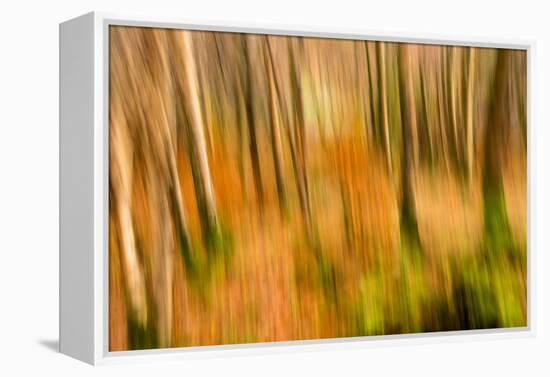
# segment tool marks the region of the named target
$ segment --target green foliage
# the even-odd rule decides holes
[[[510,229],[506,211],[506,206],[502,187],[496,188],[491,187],[487,189],[484,198],[485,239],[485,246],[488,251],[493,254],[499,253],[503,251],[515,249],[515,242],[512,236]]]
[[[128,315],[126,326],[127,328],[127,338],[129,346],[129,349],[150,349],[158,347],[158,343],[156,333],[153,327],[149,324],[154,323],[154,315],[151,317],[152,313],[148,313],[150,319],[153,319],[148,321],[149,325],[144,326],[139,323],[132,315]]]
[[[234,251],[234,239],[232,234],[227,226],[221,225],[209,230],[204,238],[204,244],[199,242],[190,242],[186,239],[181,231],[177,232],[179,241],[179,247],[184,261],[189,283],[201,297],[207,300],[210,290],[213,277],[224,275],[227,270],[231,268],[231,262]]]

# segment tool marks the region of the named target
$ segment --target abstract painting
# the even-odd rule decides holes
[[[109,26],[109,351],[302,340],[527,326],[527,63],[525,50],[308,37],[119,26]]]

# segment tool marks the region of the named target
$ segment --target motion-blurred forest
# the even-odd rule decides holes
[[[527,322],[527,188],[526,51],[482,48],[111,26],[109,44],[110,177],[109,188],[109,339],[111,351],[154,348],[526,326]]]

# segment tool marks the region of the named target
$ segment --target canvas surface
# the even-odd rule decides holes
[[[526,51],[462,47],[111,26],[109,37],[109,351],[460,330],[518,327],[527,325],[527,230]]]

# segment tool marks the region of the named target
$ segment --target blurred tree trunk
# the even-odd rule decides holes
[[[120,246],[122,265],[132,315],[141,326],[146,326],[148,322],[146,292],[143,269],[137,253],[135,236],[131,214],[131,202],[132,168],[133,152],[129,147],[128,142],[122,139],[129,140],[130,136],[124,132],[122,126],[116,124],[117,115],[111,115],[112,130],[110,139],[111,161],[110,183],[113,187],[113,191],[117,193],[115,200],[111,199],[115,204],[120,236]],[[111,106],[111,114],[115,113],[114,106]]]
[[[380,91],[379,100],[379,111],[381,115],[381,126],[383,130],[385,151],[388,171],[391,177],[392,173],[392,163],[390,139],[389,126],[388,104],[388,100],[386,76],[386,57],[385,42],[377,42],[377,58],[379,70]]]
[[[447,128],[449,124],[448,109],[446,100],[447,88],[447,60],[444,47],[440,47],[438,51],[438,68],[436,73],[437,83],[437,99],[439,119],[440,135],[442,142],[442,151],[445,167],[448,173],[451,171],[450,153],[449,148],[450,141]]]
[[[282,147],[280,135],[280,129],[278,109],[279,106],[277,102],[279,97],[277,93],[277,87],[275,82],[274,67],[274,63],[268,36],[264,36],[264,56],[268,80],[268,91],[269,105],[270,125],[272,149],[275,173],[277,191],[281,213],[284,213],[286,208],[286,198],[284,184],[284,179],[282,175]]]
[[[255,121],[253,97],[253,84],[254,80],[253,76],[251,50],[251,45],[249,40],[249,36],[243,34],[242,39],[245,57],[245,72],[246,76],[245,81],[245,103],[249,141],[249,150],[251,158],[252,168],[257,197],[257,201],[261,211],[264,200],[264,193],[261,175],[260,161]]]
[[[125,280],[124,283],[129,304],[129,317],[136,321],[141,326],[147,326],[148,320],[146,289],[142,262],[138,254],[136,243],[136,238],[132,216],[132,187],[134,183],[134,164],[135,146],[133,142],[133,133],[127,120],[133,109],[125,104],[124,97],[127,92],[136,93],[132,72],[128,72],[126,65],[128,61],[137,66],[138,62],[134,62],[126,45],[130,43],[135,44],[139,36],[131,34],[116,28],[110,35],[110,43],[112,47],[112,57],[110,61],[111,76],[118,80],[112,80],[110,88],[111,93],[109,113],[110,121],[110,162],[109,181],[112,192],[110,196],[119,229],[120,257]],[[131,66],[135,74],[139,74],[137,67]]]
[[[485,145],[484,150],[485,154],[484,163],[484,184],[486,193],[495,182],[500,182],[502,177],[503,154],[506,149],[505,148],[507,129],[512,122],[509,118],[512,107],[516,106],[511,97],[512,93],[510,79],[510,73],[512,56],[509,50],[499,49],[497,53],[497,59],[495,73],[493,93],[491,101],[489,119],[485,133]]]
[[[461,153],[460,142],[460,136],[458,130],[460,123],[462,125],[460,116],[462,112],[458,108],[462,97],[459,94],[460,83],[462,78],[461,71],[461,58],[463,49],[452,45],[449,52],[449,63],[450,67],[449,78],[449,96],[448,96],[450,104],[450,121],[452,125],[454,151],[457,167],[461,167],[462,163],[460,157]]]
[[[369,91],[369,99],[371,118],[370,117],[372,132],[376,138],[379,138],[380,126],[380,115],[378,103],[379,103],[378,88],[378,80],[379,76],[376,55],[376,42],[365,42],[365,50],[368,69]]]
[[[417,60],[420,64],[418,79],[420,90],[418,94],[421,103],[420,107],[422,110],[422,128],[426,132],[428,141],[429,149],[428,154],[430,163],[433,163],[435,156],[433,130],[433,122],[431,122],[431,112],[429,107],[428,92],[426,80],[426,76],[430,74],[429,72],[425,72],[426,69],[425,66],[424,56],[420,56]]]
[[[419,161],[418,125],[415,98],[414,77],[413,66],[416,67],[411,58],[411,46],[408,44],[400,44],[398,51],[399,71],[398,69],[400,89],[401,103],[403,145],[402,162],[402,183],[403,197],[401,207],[401,215],[402,221],[409,231],[416,229],[416,225],[414,183],[417,165]]]
[[[368,56],[365,52],[365,43],[358,41],[354,41],[354,63],[358,68],[355,76],[356,82],[354,87],[356,99],[356,104],[357,110],[360,115],[365,134],[365,139],[368,143],[371,138],[370,110],[369,103],[368,70],[364,69],[368,66]],[[316,80],[320,80],[318,77]]]
[[[306,147],[306,137],[301,83],[300,72],[300,67],[297,66],[293,44],[293,38],[289,38],[288,42],[288,56],[290,75],[291,93],[293,108],[292,108],[294,117],[292,122],[293,132],[290,132],[290,142],[294,157],[296,178],[301,208],[309,238],[313,241],[313,229],[309,199],[309,189],[306,165],[307,163],[306,158],[307,154]]]
[[[194,179],[196,187],[197,203],[199,208],[204,231],[207,233],[202,236],[208,236],[208,233],[214,231],[218,228],[218,219],[216,209],[216,205],[211,176],[204,130],[204,123],[201,109],[199,89],[197,80],[198,74],[195,59],[193,55],[193,46],[192,33],[187,31],[182,33],[182,56],[184,63],[184,76],[182,80],[182,90],[181,97],[184,102],[184,104],[188,118],[188,128],[191,140],[192,153],[190,158],[195,176]]]
[[[304,197],[299,177],[299,171],[297,151],[294,135],[292,131],[292,127],[291,113],[294,108],[288,109],[286,105],[287,101],[286,100],[281,78],[277,78],[275,67],[275,65],[272,65],[274,78],[274,84],[278,100],[279,107],[283,119],[282,130],[286,136],[288,142],[291,158],[292,168],[296,178],[298,195],[300,206],[302,213],[305,213],[306,204],[304,202]],[[270,44],[268,44],[270,54],[273,58],[273,51]],[[290,42],[287,40],[287,48],[290,49]],[[292,97],[292,92],[288,94]]]
[[[457,56],[460,50],[454,46],[450,48],[450,94],[451,122],[452,126],[455,149],[455,153],[459,154],[458,153],[459,149],[458,132],[458,127],[457,102],[457,84],[461,78],[458,73],[458,69],[460,66],[457,61],[458,60]]]
[[[476,74],[476,48],[470,48],[469,63],[468,67],[467,112],[466,142],[467,151],[466,155],[468,176],[468,182],[470,186],[473,181],[474,157],[474,97]]]

